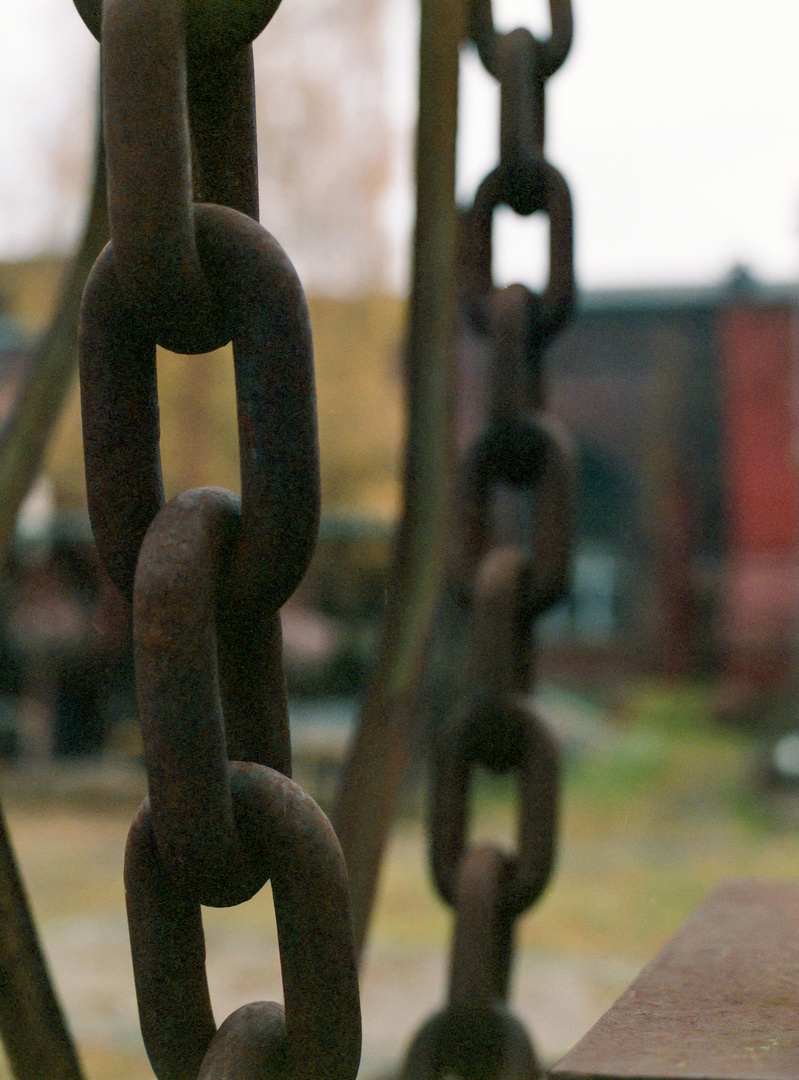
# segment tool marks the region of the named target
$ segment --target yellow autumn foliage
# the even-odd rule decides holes
[[[309,301],[314,337],[322,482],[323,509],[392,519],[399,505],[399,467],[403,434],[403,403],[401,348],[404,304],[396,298],[375,296],[357,300],[313,298]],[[228,349],[196,358],[158,352],[162,463],[167,496],[191,487],[213,484],[239,490],[238,455],[232,358]],[[73,510],[85,505],[77,379],[46,453],[44,471],[53,484],[59,507]],[[35,326],[41,307],[33,308],[30,296],[53,285],[56,270],[39,268],[32,276],[32,285],[19,291],[19,311],[27,326]]]

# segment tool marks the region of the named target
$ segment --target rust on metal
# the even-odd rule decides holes
[[[565,60],[571,46],[573,34],[573,22],[571,0],[549,0],[550,34],[548,38],[534,39],[537,52],[536,65],[532,73],[533,77],[541,83],[555,73]],[[499,36],[494,27],[491,0],[469,0],[470,18],[469,36],[478,49],[482,63],[491,74],[499,78],[495,57]]]
[[[149,784],[149,801],[159,857],[174,882],[205,905],[224,906],[249,899],[264,883],[253,878],[234,821],[228,773],[228,750],[217,667],[216,616],[220,579],[235,547],[240,521],[239,501],[228,491],[207,488],[183,493],[165,505],[148,530],[140,554],[134,594],[134,640],[139,712]],[[263,709],[269,690],[257,679],[258,669],[247,671],[237,665],[236,676],[262,689],[258,743],[242,747],[245,758],[290,774],[289,719],[284,708],[270,715]]]
[[[599,1077],[623,1080],[673,1080],[677,1078],[701,1078],[705,1080],[794,1080],[799,1074],[799,884],[732,881],[721,886],[691,916],[669,943],[589,1033],[550,1071],[551,1080],[586,1080]]]
[[[450,1004],[455,1007],[483,1006],[507,999],[515,918],[502,902],[509,861],[496,846],[490,844],[472,845],[459,863],[454,903],[459,915],[454,928],[450,969]]]
[[[526,512],[521,527],[526,533],[527,566],[520,581],[518,636],[538,616],[565,596],[570,578],[574,528],[574,467],[572,450],[559,428],[540,416],[518,414],[514,417],[492,423],[483,436],[476,440],[461,465],[456,491],[460,500],[458,526],[450,543],[449,584],[464,596],[474,585],[480,562],[489,555],[492,543],[492,499],[498,487],[521,489]]]
[[[182,6],[185,11],[187,47],[193,52],[210,54],[229,55],[251,43],[267,25],[279,6],[280,0],[211,0],[186,0]],[[103,0],[74,0],[75,6],[86,25],[96,39],[100,42],[103,17]]]
[[[204,206],[195,208],[198,238],[207,276],[224,311],[233,350],[236,375],[242,485],[242,524],[229,575],[228,591],[234,601],[275,611],[294,591],[306,569],[315,543],[319,509],[318,455],[310,323],[303,292],[291,264],[277,241],[254,221],[228,207]],[[81,392],[89,511],[99,551],[116,585],[130,598],[136,563],[143,536],[163,502],[160,468],[154,334],[137,317],[138,311],[120,300],[114,248],[109,245],[99,259],[86,285],[80,333]]]
[[[454,905],[459,866],[467,851],[468,804],[471,774],[477,763],[496,772],[518,771],[521,791],[517,851],[509,857],[498,899],[499,908],[516,917],[535,902],[549,879],[553,861],[556,835],[558,758],[554,740],[545,727],[519,702],[488,695],[474,698],[441,739],[435,750],[431,820],[431,859],[434,876],[440,895]]]
[[[460,342],[455,425],[455,477],[444,584],[429,662],[427,697],[433,740],[430,856],[436,887],[455,912],[448,1005],[421,1029],[406,1058],[403,1080],[426,1080],[454,1073],[470,1080],[521,1080],[541,1073],[528,1035],[506,1009],[515,921],[540,895],[552,874],[558,817],[558,753],[554,738],[529,706],[533,677],[535,619],[565,595],[570,577],[574,524],[574,465],[569,442],[544,411],[543,352],[574,304],[571,203],[565,180],[544,157],[544,82],[565,56],[571,37],[571,5],[551,2],[552,37],[542,42],[522,28],[500,35],[494,29],[490,2],[472,2],[470,34],[486,67],[501,82],[500,161],[478,188],[472,206],[460,214],[459,257]],[[550,264],[547,284],[539,296],[521,284],[496,289],[492,273],[493,212],[503,203],[522,215],[545,212],[550,223]],[[479,766],[498,773],[514,772],[520,784],[516,850],[507,853],[491,843],[475,847],[468,842],[472,778]]]
[[[105,0],[100,27],[95,4],[79,0],[79,10],[101,36],[111,239],[89,275],[82,306],[79,347],[88,503],[99,554],[112,580],[133,605],[136,683],[150,793],[130,831],[126,860],[126,890],[136,989],[145,1044],[158,1080],[300,1076],[315,1080],[355,1080],[360,1056],[360,1007],[345,863],[336,836],[318,806],[292,780],[279,610],[300,582],[315,544],[319,512],[319,475],[311,331],[304,293],[293,267],[277,241],[258,224],[251,39],[272,16],[275,2],[211,6],[176,0]],[[232,342],[238,418],[242,498],[214,487],[183,493],[164,505],[159,452],[156,345],[194,354]],[[274,899],[286,1007],[260,1002],[239,1009],[216,1031],[206,983],[200,905],[228,906],[247,900],[270,879]]]
[[[200,904],[178,886],[159,860],[150,808],[145,801],[131,830],[126,856],[125,882],[135,979],[145,1045],[158,1079],[193,1080],[199,1076],[225,1076],[227,1072],[200,1070],[207,1052],[214,1063],[258,1057],[262,1077],[302,1077],[308,1080],[355,1080],[360,1057],[360,1011],[357,974],[348,905],[346,868],[335,834],[321,810],[294,782],[272,769],[239,761],[229,765],[236,826],[251,864],[251,872],[262,883],[272,882],[284,994],[285,1034],[279,1016],[274,1035],[265,1040],[257,1019],[265,1002],[245,1008],[244,1018],[234,1013],[217,1037],[206,981]],[[214,1048],[216,1037],[225,1046]],[[265,1013],[274,1015],[271,1004]]]
[[[541,1074],[529,1037],[521,1023],[498,1003],[484,1008],[461,1007],[451,1006],[435,1016],[422,1027],[411,1046],[400,1080],[446,1080],[454,1074],[464,1080],[538,1080]]]
[[[186,49],[182,0],[104,0],[102,24],[102,89],[108,177],[109,219],[117,275],[123,295],[152,329],[160,345],[179,353],[206,352],[225,345],[229,340],[215,295],[207,283],[197,250],[193,214],[193,195],[186,69]]]

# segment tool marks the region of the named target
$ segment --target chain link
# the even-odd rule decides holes
[[[567,436],[544,411],[544,351],[573,305],[572,220],[570,196],[564,178],[544,157],[544,93],[546,80],[564,60],[573,34],[569,0],[551,0],[551,38],[541,42],[525,29],[496,33],[489,0],[472,0],[469,34],[487,68],[501,86],[500,161],[479,186],[471,207],[461,214],[460,273],[461,338],[456,430],[459,455],[445,589],[433,651],[432,692],[434,731],[431,807],[431,864],[436,887],[455,912],[448,1005],[422,1028],[406,1058],[403,1080],[430,1080],[452,1073],[476,1080],[526,1080],[541,1074],[528,1035],[506,1008],[515,921],[538,898],[550,877],[555,851],[558,795],[558,752],[553,737],[527,704],[533,684],[534,620],[564,596],[568,586],[573,538],[574,459]],[[492,231],[494,210],[503,203],[522,216],[541,211],[549,218],[549,275],[540,295],[519,284],[498,290],[492,278]],[[508,855],[496,845],[468,843],[471,783],[478,765],[496,773],[516,773],[520,787],[516,852]]]
[[[192,52],[228,54],[249,45],[268,24],[280,4],[280,0],[213,0],[184,0],[181,6],[185,14],[187,45]],[[100,41],[108,0],[72,0],[84,22],[95,38]]]
[[[271,880],[278,932],[285,1003],[283,1011],[272,1003],[257,1002],[235,1011],[216,1033],[207,989],[200,904],[165,871],[157,844],[150,807],[145,802],[131,828],[126,853],[125,880],[134,970],[143,1036],[156,1076],[177,1080],[219,1077],[284,1077],[301,1080],[355,1077],[361,1053],[357,973],[353,964],[346,870],[332,827],[312,799],[287,777],[262,766],[236,762],[229,764],[229,780],[238,831],[257,880]]]
[[[96,262],[85,291],[79,344],[89,509],[101,556],[113,580],[133,604],[135,654],[149,793],[131,829],[126,856],[126,890],[136,986],[145,1044],[159,1080],[282,1075],[348,1080],[356,1075],[360,1051],[360,1015],[344,862],[334,833],[318,807],[292,781],[278,609],[296,587],[310,559],[318,518],[318,472],[310,328],[301,286],[281,246],[257,224],[250,40],[272,16],[277,4],[209,5],[179,0],[75,0],[80,13],[102,42],[111,243]],[[473,0],[470,35],[501,86],[500,159],[461,218],[460,278],[466,375],[481,383],[483,410],[461,429],[457,516],[450,547],[447,600],[465,644],[452,672],[456,693],[435,739],[432,864],[439,890],[456,909],[449,1005],[423,1028],[409,1052],[405,1077],[435,1077],[453,1068],[465,1077],[519,1080],[539,1074],[530,1039],[506,1008],[515,921],[545,888],[553,863],[557,810],[557,749],[526,701],[532,683],[533,621],[563,595],[568,581],[572,534],[572,460],[567,440],[543,411],[543,352],[571,310],[573,291],[571,203],[565,180],[544,157],[544,84],[566,56],[572,32],[569,0],[551,0],[552,34],[542,42],[524,30],[497,34],[488,0]],[[242,466],[242,498],[217,489],[186,492],[164,505],[159,458],[155,345],[197,354],[233,342]],[[263,1002],[243,1007],[216,1030],[208,994],[200,904],[227,906],[247,899],[272,880],[286,1008]],[[549,277],[540,295],[520,285],[496,290],[491,273],[493,213],[503,203],[520,214],[545,213],[550,225]],[[469,791],[476,766],[519,775],[518,851],[468,844]]]
[[[101,38],[111,241],[96,262],[84,291],[79,342],[86,475],[90,516],[101,558],[116,585],[132,604],[137,687],[149,792],[128,836],[125,878],[135,982],[145,1044],[158,1080],[283,1076],[321,1080],[354,1080],[360,1056],[360,1010],[344,860],[334,832],[316,804],[290,780],[290,745],[278,608],[296,588],[309,562],[318,526],[319,482],[311,333],[307,305],[294,269],[277,241],[258,225],[251,51],[249,43],[272,16],[275,2],[213,6],[185,0],[103,0],[75,0],[84,19]],[[232,341],[238,411],[242,496],[211,487],[183,493],[164,505],[159,450],[156,344],[185,353],[199,353]],[[206,982],[200,905],[229,906],[247,900],[268,881],[272,882],[286,1009],[262,1001],[239,1009],[216,1031]]]

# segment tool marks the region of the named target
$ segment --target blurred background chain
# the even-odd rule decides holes
[[[574,468],[569,441],[545,411],[544,352],[573,308],[572,205],[564,178],[544,157],[545,81],[565,59],[572,33],[570,4],[550,2],[551,36],[543,42],[522,28],[503,35],[495,30],[490,2],[473,0],[468,35],[501,89],[500,162],[479,186],[471,206],[460,216],[459,285],[460,314],[455,403],[455,475],[444,586],[428,666],[428,703],[432,739],[431,858],[436,887],[455,915],[448,1005],[421,1029],[407,1056],[402,1080],[425,1080],[454,1073],[470,1080],[535,1077],[540,1071],[530,1039],[506,1008],[515,922],[543,891],[553,864],[557,826],[558,752],[552,735],[532,710],[535,620],[566,595],[574,534]],[[550,273],[540,295],[521,285],[495,288],[492,273],[492,224],[495,209],[506,204],[518,214],[544,213],[549,221]],[[510,856],[494,843],[469,844],[470,792],[477,768],[519,777],[517,850]]]

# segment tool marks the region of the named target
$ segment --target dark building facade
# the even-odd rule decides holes
[[[799,490],[797,479],[799,380],[799,286],[762,286],[739,270],[719,288],[597,293],[585,296],[577,315],[546,356],[550,406],[572,433],[577,449],[579,477],[578,541],[573,602],[553,620],[557,638],[600,650],[621,649],[632,663],[658,674],[684,676],[715,671],[750,682],[776,683],[789,678],[798,618]]]

